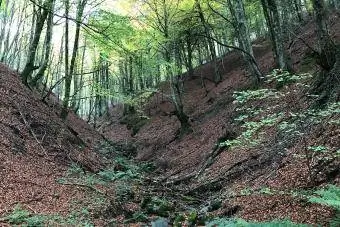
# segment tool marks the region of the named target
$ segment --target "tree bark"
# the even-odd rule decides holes
[[[320,50],[319,63],[321,67],[328,71],[332,68],[335,62],[335,46],[329,34],[327,23],[327,19],[328,19],[326,10],[324,0],[312,0],[315,16],[317,27],[317,33],[319,42]]]
[[[61,118],[65,120],[66,120],[68,113],[68,107],[70,96],[70,90],[72,78],[72,75],[70,75],[69,66],[69,18],[68,20],[69,15],[69,11],[70,5],[69,0],[65,0],[64,5],[65,3],[65,18],[66,16],[65,25],[65,50],[64,54],[65,60],[65,77],[64,92],[63,107],[62,105]]]
[[[21,73],[22,81],[27,87],[30,78],[33,72],[33,71],[38,68],[34,65],[38,45],[40,40],[40,38],[43,28],[44,25],[50,10],[51,10],[54,0],[46,0],[43,5],[43,8],[40,8],[37,13],[38,14],[36,19],[34,35],[33,36],[28,52],[27,60],[24,68],[22,72]]]
[[[237,30],[238,38],[240,44],[240,48],[241,48],[246,52],[249,54],[242,53],[243,57],[247,64],[249,72],[255,77],[258,83],[263,75],[257,65],[254,61],[253,59],[255,59],[253,49],[251,44],[250,35],[248,24],[244,7],[244,4],[242,0],[238,0],[234,1],[228,0],[229,7],[232,14],[234,18],[235,29]]]
[[[65,88],[65,94],[63,104],[63,109],[61,115],[61,117],[65,120],[68,114],[68,108],[70,96],[71,84],[75,68],[75,64],[78,50],[79,43],[80,29],[80,22],[82,18],[84,9],[86,5],[87,1],[88,0],[78,0],[77,10],[76,21],[76,29],[74,42],[73,47],[71,60],[70,64],[70,68],[68,65],[68,41],[66,38],[65,47],[66,51],[65,52],[67,52],[67,58],[65,53],[65,69],[66,73]],[[68,37],[69,29],[69,22],[68,18],[66,18],[66,22],[65,31],[66,37]],[[66,0],[65,7],[66,10],[64,14],[68,16],[69,12],[69,0]]]
[[[210,54],[213,65],[214,71],[214,80],[215,84],[217,84],[222,81],[222,77],[220,71],[218,67],[217,58],[216,52],[213,40],[211,38],[211,31],[203,13],[199,0],[195,0],[195,5],[198,12],[198,15],[202,24],[205,33],[207,37],[207,40]]]
[[[30,81],[31,86],[36,86],[39,80],[40,81],[43,77],[45,72],[48,66],[48,63],[50,59],[51,47],[52,47],[51,43],[53,30],[53,13],[54,3],[51,9],[52,12],[49,12],[49,15],[47,21],[46,37],[45,44],[45,53],[43,63],[40,67],[39,70],[36,75],[32,80],[31,83]]]
[[[279,13],[277,5],[276,0],[261,0],[262,6],[270,34],[271,39],[273,47],[274,57],[277,66],[282,69],[284,70],[288,70],[291,68],[288,62],[287,57],[286,50],[285,52],[283,33],[282,28],[282,24]]]

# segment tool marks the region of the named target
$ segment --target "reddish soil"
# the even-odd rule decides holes
[[[263,187],[268,187],[278,190],[296,190],[308,187],[308,177],[304,161],[294,158],[301,150],[301,140],[296,142],[284,157],[276,153],[275,136],[277,132],[271,127],[263,135],[267,138],[260,149],[239,149],[222,152],[211,166],[198,178],[191,178],[199,171],[214,148],[219,138],[228,133],[240,133],[239,127],[232,122],[236,114],[232,96],[234,91],[250,87],[251,82],[244,68],[243,62],[240,54],[236,52],[231,52],[219,62],[223,77],[223,81],[216,86],[211,82],[213,73],[212,64],[206,64],[196,68],[194,77],[185,79],[183,100],[185,111],[190,116],[193,132],[181,138],[176,138],[176,133],[180,126],[175,116],[170,114],[175,109],[168,98],[170,85],[165,82],[159,88],[160,92],[154,95],[145,107],[145,113],[149,115],[150,120],[130,141],[135,143],[139,146],[137,160],[151,160],[156,163],[161,178],[169,183],[183,179],[182,187],[188,192],[195,190],[199,193],[208,194],[209,188],[204,187],[209,182],[220,182],[218,193],[234,191],[238,192],[243,189],[248,188],[256,190]],[[225,199],[226,207],[221,212],[227,212],[230,207],[240,207],[236,215],[248,220],[259,221],[270,220],[276,218],[289,218],[296,222],[313,224],[318,223],[325,224],[333,214],[331,209],[318,205],[307,203],[288,195],[263,195],[259,194]],[[291,57],[292,66],[297,71],[316,73],[319,69],[314,65],[306,62],[306,54],[312,52],[304,43],[312,47],[316,47],[315,23],[309,22],[297,31],[298,35],[287,42],[287,48]],[[269,73],[273,66],[273,59],[270,45],[266,40],[254,45],[254,52],[263,73]],[[306,143],[314,145],[316,140],[332,147],[340,147],[340,128],[326,128],[322,134],[312,132]],[[279,100],[280,110],[286,111],[307,108],[305,96],[305,92],[297,88],[291,95]],[[340,25],[337,16],[333,16],[331,20],[332,34],[336,40],[340,40]],[[105,135],[114,139],[118,137],[111,133],[117,125],[115,124],[104,129]],[[249,169],[237,169],[233,168],[244,161]],[[207,92],[202,87],[201,77],[205,78]],[[338,176],[331,183],[339,184],[339,174]],[[263,105],[263,103],[253,103],[253,105]],[[285,89],[295,90],[293,86]],[[268,85],[269,89],[274,85]]]
[[[168,99],[169,91],[169,84],[165,82],[160,86],[159,92],[152,97],[145,107],[145,112],[151,118],[134,137],[120,121],[123,112],[120,106],[115,107],[107,118],[100,120],[99,131],[115,142],[134,143],[138,148],[137,161],[141,160],[154,161],[157,167],[156,181],[160,179],[168,186],[177,183],[173,187],[184,193],[196,196],[205,201],[215,197],[223,199],[223,207],[216,212],[221,214],[232,215],[255,221],[263,221],[275,218],[289,218],[296,222],[326,224],[333,214],[332,210],[323,206],[309,203],[299,198],[292,197],[286,191],[306,189],[310,188],[305,160],[293,158],[303,152],[303,145],[323,144],[330,147],[340,147],[340,127],[328,127],[324,126],[311,130],[307,139],[296,138],[293,145],[282,154],[276,141],[278,131],[272,126],[264,131],[261,147],[252,148],[239,148],[221,152],[210,166],[198,177],[194,178],[205,164],[221,137],[227,135],[238,135],[242,130],[233,120],[237,113],[237,105],[233,101],[233,92],[251,87],[251,80],[245,71],[241,55],[234,51],[222,58],[218,64],[223,75],[223,81],[216,86],[212,82],[212,64],[206,64],[196,68],[194,78],[184,78],[184,100],[185,112],[189,115],[193,132],[180,138],[175,137],[180,125],[176,117],[171,114],[174,108]],[[94,148],[103,139],[102,135],[71,112],[65,123],[58,116],[61,107],[52,97],[44,104],[40,99],[39,95],[22,85],[17,74],[1,64],[0,67],[0,217],[8,214],[18,202],[33,213],[52,214],[68,214],[72,208],[71,203],[75,200],[85,200],[87,195],[82,189],[56,183],[64,175],[71,162],[76,162],[86,170],[94,172],[99,171],[105,164],[102,158],[97,155]],[[294,69],[314,73],[319,69],[306,61],[306,53],[311,52],[301,40],[315,47],[315,31],[313,21],[300,28],[299,38],[293,37],[291,42],[286,42]],[[255,102],[249,105],[264,106],[279,106],[274,110],[289,111],[308,108],[304,91],[292,86],[283,89],[294,91],[290,95],[273,103]],[[273,59],[269,42],[263,41],[254,45],[255,54],[262,71],[267,74],[273,67]],[[284,194],[242,194],[243,189],[257,191],[266,187]],[[326,173],[318,178],[320,185],[330,183],[339,184],[339,173],[330,180]],[[336,16],[331,19],[333,36],[340,41],[340,25]],[[202,88],[202,77],[207,88]],[[332,168],[336,170],[337,161]],[[275,87],[269,83],[268,88]]]
[[[71,202],[78,199],[83,201],[86,195],[82,190],[72,187],[59,184],[57,180],[63,176],[71,162],[76,162],[85,169],[92,171],[98,171],[103,165],[102,161],[93,150],[93,146],[101,140],[103,137],[71,112],[66,123],[59,118],[56,112],[41,101],[39,96],[26,87],[22,85],[18,75],[0,63],[0,183],[0,216],[12,211],[13,207],[19,203],[25,208],[34,213],[49,214],[69,214]]]

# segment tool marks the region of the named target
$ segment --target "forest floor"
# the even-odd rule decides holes
[[[272,75],[272,80],[254,88],[244,68],[241,55],[233,51],[220,60],[219,65],[224,80],[216,86],[212,82],[212,64],[206,64],[196,68],[194,78],[184,78],[183,97],[185,111],[190,117],[192,132],[178,137],[179,123],[172,113],[174,107],[168,99],[169,84],[164,82],[144,106],[143,126],[136,122],[135,134],[122,123],[128,120],[122,116],[122,107],[115,106],[106,118],[101,119],[99,129],[95,130],[85,122],[70,112],[66,123],[58,117],[60,106],[52,97],[42,102],[39,93],[30,90],[21,84],[18,74],[0,64],[0,226],[24,224],[31,226],[48,225],[84,226],[92,224],[99,226],[142,226],[151,222],[156,226],[165,226],[168,221],[178,226],[203,225],[205,221],[218,217],[223,218],[237,217],[254,222],[269,221],[275,219],[288,219],[297,223],[328,225],[335,214],[335,209],[309,201],[314,191],[329,184],[339,185],[340,176],[339,163],[340,132],[338,102],[321,110],[310,110],[316,97],[307,95],[314,80],[307,75],[316,75],[320,70],[310,56],[311,52],[306,43],[312,47],[316,46],[315,24],[311,21],[299,29],[287,44],[293,67],[300,76],[293,77],[282,72],[271,73],[274,66],[271,48],[268,41],[260,40],[254,43],[254,52],[262,71]],[[331,18],[332,36],[340,41],[340,24],[335,16]],[[236,96],[236,91],[245,91]],[[202,77],[205,85],[202,89]]]

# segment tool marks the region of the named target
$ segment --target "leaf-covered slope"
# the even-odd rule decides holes
[[[337,107],[327,113],[311,113],[312,97],[306,97],[314,78],[298,78],[290,74],[280,82],[280,71],[274,82],[262,84],[260,88],[253,88],[246,74],[239,54],[232,51],[219,62],[225,78],[216,88],[211,81],[213,72],[211,63],[196,68],[194,78],[187,78],[184,83],[184,102],[185,112],[190,116],[193,132],[180,138],[176,134],[180,124],[172,113],[173,107],[167,97],[170,93],[168,84],[163,84],[147,105],[145,112],[150,118],[149,122],[142,128],[132,140],[139,146],[137,159],[154,161],[158,168],[156,179],[167,187],[174,188],[182,194],[189,195],[204,201],[221,200],[223,205],[213,214],[225,217],[235,216],[254,221],[266,221],[278,218],[288,218],[300,223],[326,224],[334,214],[331,208],[310,203],[301,190],[311,190],[313,186],[321,187],[327,184],[339,184],[339,160],[335,154],[340,146],[340,132],[339,125],[325,123],[339,119]],[[310,58],[310,50],[305,44],[312,46],[316,45],[315,25],[309,21],[286,46],[291,54],[293,68],[297,71],[317,74],[319,69]],[[260,41],[254,45],[255,55],[263,71],[270,75],[273,66],[272,52],[267,42]],[[243,95],[254,95],[255,99],[240,104],[233,93],[243,90],[247,92],[239,94],[238,98]],[[332,35],[339,41],[340,27],[336,17],[332,17]],[[287,129],[296,123],[300,134],[294,134]],[[327,147],[327,152],[321,155],[312,152],[321,147]],[[310,116],[315,114],[320,116],[312,123]],[[313,157],[312,163],[306,165],[310,153]],[[309,166],[315,178],[311,183]],[[202,88],[202,77],[205,78],[206,89]],[[294,115],[305,116],[305,118],[296,119]],[[301,126],[297,121],[305,121]],[[221,142],[226,142],[220,147]]]
[[[93,137],[93,144],[101,138],[97,133],[79,119],[71,115],[72,124],[66,124],[58,117],[53,108],[49,107],[40,100],[38,95],[31,91],[21,83],[18,74],[1,64],[0,69],[0,180],[0,215],[10,212],[16,204],[21,203],[26,208],[38,213],[63,213],[69,210],[70,201],[85,196],[82,192],[72,187],[60,185],[56,182],[64,173],[71,162],[76,162],[85,169],[95,171],[102,167],[102,160],[93,151],[87,137]]]

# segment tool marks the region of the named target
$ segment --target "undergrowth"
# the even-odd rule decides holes
[[[277,70],[275,70],[268,78],[267,82],[276,84],[276,89],[263,88],[256,90],[247,90],[234,93],[236,109],[239,114],[234,120],[237,125],[239,125],[242,130],[241,134],[235,139],[223,141],[219,145],[220,147],[233,148],[237,147],[248,148],[252,148],[257,147],[267,140],[275,140],[277,144],[281,144],[283,150],[288,149],[292,145],[298,142],[302,143],[303,148],[303,152],[296,154],[297,158],[306,158],[309,171],[310,183],[315,183],[318,171],[313,169],[321,162],[330,162],[340,157],[340,150],[336,147],[329,147],[323,144],[310,144],[304,139],[311,135],[315,129],[320,128],[340,126],[340,102],[328,103],[325,108],[315,109],[303,106],[300,100],[303,92],[305,92],[304,97],[306,100],[308,96],[308,80],[312,76],[309,74],[303,74],[299,75]],[[272,129],[272,134],[268,136],[267,129]],[[313,97],[308,97],[311,99],[303,102],[312,102]],[[300,137],[300,141],[296,140]]]
[[[18,226],[28,227],[47,226],[79,226],[90,227],[94,226],[88,215],[88,211],[85,209],[79,212],[74,211],[67,216],[62,216],[57,214],[53,215],[36,214],[24,208],[22,204],[17,204],[11,213],[0,219],[2,221],[4,221],[11,225]]]
[[[244,189],[240,192],[241,197],[256,193],[272,195],[282,194],[300,198],[311,203],[319,203],[333,208],[337,210],[338,214],[332,222],[335,226],[339,225],[339,207],[340,195],[339,187],[335,185],[329,185],[328,187],[319,189],[315,186],[321,185],[323,174],[332,163],[336,163],[340,156],[340,149],[330,143],[307,140],[307,138],[312,137],[316,131],[323,131],[327,128],[336,128],[340,126],[340,102],[334,102],[328,103],[319,108],[310,108],[307,103],[313,103],[317,96],[308,94],[309,88],[309,82],[312,75],[308,74],[291,74],[288,72],[278,70],[274,70],[272,74],[268,76],[269,87],[276,87],[274,88],[262,88],[255,90],[247,90],[235,92],[233,96],[238,115],[234,120],[235,124],[240,127],[241,132],[237,138],[221,142],[219,146],[231,152],[236,148],[244,148],[248,149],[259,148],[268,141],[279,145],[280,149],[276,152],[286,152],[293,146],[299,145],[299,150],[292,155],[306,165],[308,172],[308,181],[313,190],[307,191],[279,191],[264,187],[260,190]],[[256,224],[246,223],[242,220],[228,219],[217,219],[211,226],[232,226],[259,226]],[[261,223],[260,226],[275,226],[279,223],[275,222],[271,225],[270,223]],[[279,226],[295,226],[288,222]]]

